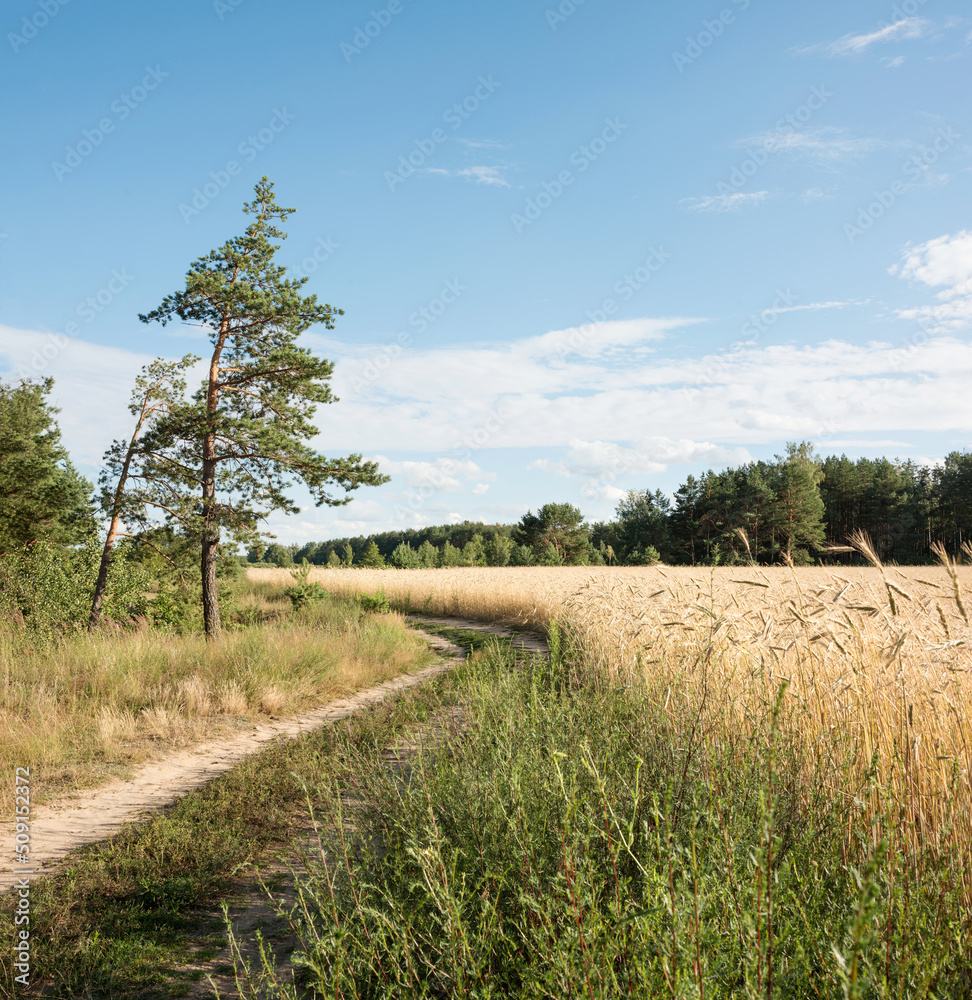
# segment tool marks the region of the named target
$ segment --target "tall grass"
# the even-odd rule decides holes
[[[382,681],[431,661],[427,646],[406,630],[399,615],[369,615],[352,603],[337,597],[317,602],[290,616],[280,585],[256,586],[252,595],[239,603],[267,621],[227,632],[218,643],[208,643],[202,635],[110,630],[94,635],[69,635],[54,643],[34,644],[18,630],[0,632],[0,725],[6,737],[0,742],[0,770],[29,765],[38,776],[38,793],[48,795],[65,787],[91,784],[154,753],[191,742],[238,718],[292,713]]]
[[[894,792],[871,771],[836,798],[824,787],[830,761],[804,743],[792,718],[799,710],[781,681],[769,713],[745,731],[712,729],[685,701],[662,705],[646,687],[610,684],[577,650],[564,649],[559,668],[541,662],[513,671],[497,649],[467,670],[458,690],[467,723],[459,737],[419,753],[402,779],[377,751],[351,754],[345,770],[316,790],[328,848],[298,879],[298,986],[289,985],[271,967],[240,974],[242,996],[284,998],[311,995],[353,998],[511,997],[876,998],[966,998],[972,988],[972,924],[961,902],[961,857],[957,848],[916,853],[900,834]],[[350,785],[359,804],[349,816],[344,805]],[[879,806],[868,815],[863,807],[872,797]],[[852,748],[830,745],[831,755]]]
[[[395,606],[548,628],[554,619],[564,624],[565,636],[597,671],[624,684],[636,680],[652,703],[667,711],[695,716],[704,731],[757,733],[771,715],[781,683],[785,682],[786,732],[813,757],[829,762],[816,778],[834,801],[842,801],[871,773],[893,799],[902,840],[916,853],[931,845],[954,845],[968,854],[972,836],[972,632],[962,594],[972,577],[971,567],[944,566],[901,569],[878,565],[869,569],[722,568],[714,570],[663,567],[639,569],[474,569],[399,571],[321,570],[315,577],[335,592],[383,587]],[[878,795],[868,795],[861,820],[866,826],[882,809]],[[848,842],[860,825],[847,828]],[[255,571],[267,580],[274,571]]]

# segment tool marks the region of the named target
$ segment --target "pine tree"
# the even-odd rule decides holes
[[[357,565],[364,568],[381,569],[386,568],[386,564],[384,559],[379,550],[375,541],[371,540],[365,548]]]
[[[785,544],[785,559],[797,562],[806,559],[806,549],[816,549],[823,543],[825,535],[823,522],[824,506],[819,486],[822,476],[818,463],[803,450],[803,446],[788,445],[788,456],[778,460],[775,488],[776,498],[774,524],[775,533],[781,540],[781,550]]]
[[[166,324],[176,319],[199,324],[207,331],[213,346],[206,382],[191,401],[158,423],[145,442],[149,471],[170,490],[169,515],[200,541],[203,613],[207,637],[216,637],[221,629],[217,587],[217,562],[222,530],[237,539],[252,540],[259,519],[272,511],[299,512],[285,491],[297,479],[304,483],[319,506],[349,503],[348,490],[387,481],[374,462],[363,462],[359,454],[330,460],[305,444],[318,432],[311,422],[317,405],[334,402],[328,383],[334,366],[297,344],[299,336],[316,323],[330,330],[341,311],[299,293],[307,278],[286,279],[286,269],[273,261],[284,233],[273,224],[294,212],[276,204],[272,185],[265,176],[255,187],[255,198],[243,211],[255,217],[243,233],[191,264],[183,289],[166,297],[159,307],[139,319]],[[333,483],[343,488],[345,496],[336,498],[327,491]]]
[[[549,565],[554,556],[547,548],[552,549],[558,560],[557,564],[578,564],[585,560],[588,547],[588,530],[583,523],[584,517],[579,509],[568,503],[550,503],[542,506],[536,515],[528,511],[513,530],[512,537],[516,543],[531,548],[536,559],[542,563],[546,559]]]
[[[679,557],[692,565],[697,562],[696,543],[699,536],[702,493],[700,482],[690,473],[685,482],[675,493],[674,507],[670,516],[670,531],[674,550]]]
[[[183,401],[186,385],[184,372],[200,359],[190,354],[175,362],[168,362],[161,357],[143,367],[141,375],[137,377],[129,408],[136,420],[132,435],[128,442],[115,440],[106,453],[100,483],[102,508],[110,517],[88,623],[89,632],[98,627],[113,550],[117,537],[129,534],[121,529],[125,526],[146,528],[151,514],[166,510],[167,490],[154,481],[144,468],[146,456],[142,449],[142,433]]]
[[[30,543],[47,541],[58,544],[78,543],[94,529],[91,501],[91,485],[76,471],[60,441],[60,431],[55,419],[56,409],[45,400],[53,388],[53,378],[37,382],[23,380],[15,385],[0,384],[0,555],[19,550]]]
[[[616,509],[619,523],[621,547],[620,556],[627,565],[651,564],[658,561],[661,552],[667,559],[670,547],[668,518],[671,512],[671,504],[667,497],[658,489],[653,494],[647,490],[641,492],[631,490],[619,503]]]

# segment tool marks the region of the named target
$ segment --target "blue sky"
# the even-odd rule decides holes
[[[94,479],[105,446],[128,431],[126,401],[135,372],[152,357],[206,352],[198,330],[148,327],[136,319],[181,285],[189,262],[243,229],[242,205],[263,173],[275,182],[280,203],[296,208],[279,259],[310,277],[305,290],[346,311],[334,330],[308,333],[306,342],[334,362],[337,403],[319,412],[320,451],[379,457],[392,482],[356,493],[351,505],[271,518],[268,526],[288,543],[469,518],[510,522],[547,501],[572,501],[594,520],[608,517],[625,489],[675,489],[688,473],[778,454],[789,439],[812,439],[820,451],[933,460],[970,445],[972,364],[972,136],[969,105],[972,16],[956,2],[770,4],[764,0],[638,4],[619,0],[500,0],[488,5],[416,0],[330,5],[259,0],[138,4],[16,0],[2,14],[7,184],[0,216],[0,374],[52,374],[65,441],[81,470]]]

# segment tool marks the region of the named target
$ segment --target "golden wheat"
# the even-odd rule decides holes
[[[972,569],[948,565],[937,567],[812,568],[476,568],[441,570],[317,569],[311,576],[330,590],[347,594],[381,590],[399,607],[542,629],[557,619],[605,672],[619,678],[640,675],[672,711],[703,714],[707,724],[749,732],[766,719],[785,683],[784,707],[789,731],[818,753],[842,753],[843,765],[832,770],[830,792],[837,797],[860,793],[873,761],[879,785],[891,789],[903,819],[898,832],[916,847],[946,838],[957,844],[972,844],[972,794],[969,789],[972,737],[969,714],[972,691],[972,634],[963,597],[963,584],[972,583]],[[266,581],[285,578],[286,571],[250,570],[251,578]],[[864,805],[865,814],[879,809],[876,791]]]

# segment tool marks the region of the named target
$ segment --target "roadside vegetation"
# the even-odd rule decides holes
[[[207,997],[213,995],[198,967],[226,953],[226,930],[218,903],[236,896],[241,879],[251,878],[307,824],[307,793],[326,772],[349,777],[363,749],[386,745],[403,726],[425,718],[430,707],[440,703],[431,685],[295,739],[280,740],[204,786],[185,795],[146,822],[130,825],[110,838],[77,851],[55,876],[34,881],[31,890],[31,931],[34,948],[31,995],[92,1000],[161,1000],[201,989]],[[10,965],[15,898],[7,894],[0,903],[0,997],[23,996],[14,986]],[[233,971],[228,958],[220,972]]]
[[[821,788],[834,803],[859,798],[859,821],[845,829],[848,846],[887,810],[895,819],[895,837],[918,857],[925,849],[958,850],[968,862],[972,837],[972,723],[972,629],[968,590],[970,571],[947,560],[937,568],[884,568],[869,549],[875,565],[867,569],[695,569],[662,567],[622,570],[567,568],[556,570],[495,568],[423,571],[318,570],[331,591],[349,593],[381,587],[392,607],[479,619],[547,630],[556,621],[587,667],[609,683],[642,688],[648,701],[679,717],[696,718],[699,730],[727,739],[735,733],[757,740],[780,697],[785,738],[819,764],[811,788]],[[274,571],[250,570],[252,577],[272,578]],[[972,879],[965,873],[967,900],[972,904]],[[872,780],[880,791],[861,792]]]
[[[0,629],[0,723],[6,735],[0,746],[0,766],[10,771],[28,761],[36,777],[36,793],[40,801],[69,789],[92,786],[105,778],[125,773],[140,761],[258,717],[291,715],[423,666],[433,658],[426,644],[406,629],[399,614],[372,614],[359,602],[324,594],[297,607],[286,591],[299,591],[300,581],[292,578],[276,584],[250,583],[243,578],[230,580],[223,588],[225,606],[233,610],[220,643],[207,642],[200,629],[158,628],[145,619],[140,627],[69,632],[55,641],[36,636],[22,626]]]
[[[965,892],[968,844],[944,838],[917,845],[903,833],[901,788],[872,770],[856,772],[853,740],[838,738],[810,747],[800,738],[799,707],[780,678],[746,729],[714,726],[701,705],[670,697],[646,676],[618,685],[569,637],[553,646],[552,661],[513,665],[498,645],[458,676],[456,694],[465,719],[459,732],[423,750],[410,764],[406,780],[376,748],[357,747],[352,773],[325,773],[314,792],[318,817],[335,853],[298,872],[298,904],[292,916],[300,933],[296,983],[266,963],[236,963],[241,996],[251,998],[587,997],[832,998],[965,998],[972,987],[972,922]],[[720,655],[711,643],[688,668],[701,672]],[[839,796],[829,787],[835,768],[844,768],[846,783]],[[344,805],[350,787],[360,799],[354,810]]]

